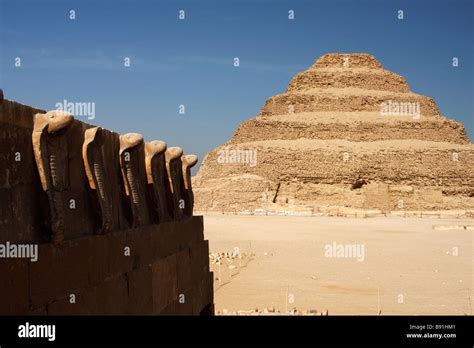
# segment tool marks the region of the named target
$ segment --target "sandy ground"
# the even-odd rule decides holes
[[[330,314],[399,314],[472,314],[473,288],[473,229],[434,230],[432,226],[474,225],[474,219],[384,218],[356,219],[332,217],[314,217],[209,215],[204,217],[206,238],[210,240],[210,251],[231,251],[235,246],[246,252],[252,251],[255,255],[253,260],[227,283],[215,291],[215,310],[246,310],[273,306],[282,311],[295,307],[301,310],[328,310]],[[365,248],[362,262],[352,257],[327,257],[325,253],[334,242],[338,245],[354,244]]]

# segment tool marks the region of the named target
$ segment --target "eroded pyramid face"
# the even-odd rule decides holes
[[[383,102],[394,101],[403,102],[402,106],[407,108],[406,112],[400,111],[401,116],[412,114],[414,116],[436,117],[439,113],[434,101],[430,98],[412,93],[405,79],[401,76],[383,69],[382,65],[373,56],[366,54],[327,54],[318,59],[309,69],[296,75],[290,83],[286,92],[271,98],[266,102],[260,113],[261,117],[291,113],[337,111],[346,112],[374,112],[379,113],[383,110]],[[408,110],[410,106],[414,110]]]
[[[195,180],[197,209],[225,211],[264,211],[320,212],[331,207],[345,207],[351,209],[376,209],[385,211],[466,209],[474,207],[474,178],[472,172],[474,165],[474,148],[467,136],[463,125],[441,115],[434,101],[430,98],[411,91],[404,77],[384,69],[372,54],[327,54],[322,56],[308,69],[294,76],[285,92],[267,99],[258,116],[242,123],[229,141],[207,155]]]

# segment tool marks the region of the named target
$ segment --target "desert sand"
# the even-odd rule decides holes
[[[236,246],[244,253],[253,254],[253,258],[225,284],[215,289],[215,307],[217,313],[259,309],[273,307],[283,313],[292,309],[326,311],[331,315],[437,315],[472,315],[473,285],[473,247],[474,219],[388,218],[357,219],[333,217],[259,216],[211,215],[205,215],[205,237],[209,240],[211,252],[233,251]],[[334,243],[364,245],[364,257],[362,261],[351,257],[331,258],[325,256],[325,246]]]

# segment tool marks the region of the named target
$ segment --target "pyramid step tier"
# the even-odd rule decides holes
[[[320,56],[311,67],[311,69],[330,68],[343,68],[352,69],[356,68],[379,69],[383,69],[382,64],[372,55],[364,53],[353,53],[349,54],[331,53]]]
[[[345,139],[351,141],[373,141],[395,139],[412,139],[468,144],[469,139],[463,125],[455,121],[444,118],[422,118],[418,120],[405,116],[400,117],[382,116],[378,113],[356,112],[316,112],[314,113],[307,113],[280,115],[253,118],[242,123],[236,131],[230,141],[231,144],[263,140],[293,140],[301,138],[316,139]]]
[[[346,205],[350,202],[351,207],[386,209],[391,210],[403,201],[404,209],[474,209],[474,173],[471,169],[474,165],[474,146],[424,141],[410,141],[406,140],[360,143],[343,140],[326,141],[309,139],[301,139],[293,141],[282,140],[244,143],[237,146],[221,146],[207,155],[202,168],[195,180],[197,188],[195,192],[197,204],[203,210],[245,210],[276,204],[291,204],[292,199],[298,201],[298,205],[332,204]]]
[[[245,173],[276,181],[286,178],[292,178],[330,184],[337,183],[353,183],[357,178],[405,184],[444,186],[471,186],[474,194],[474,144],[465,145],[417,140],[400,140],[365,142],[355,142],[339,139],[329,140],[299,139],[297,140],[279,140],[257,141],[232,145],[224,145],[209,153],[205,159],[198,177],[205,179],[225,177]]]
[[[369,210],[375,209],[387,212],[422,211],[470,210],[474,209],[474,199],[469,194],[471,187],[459,187],[455,189],[433,186],[420,186],[389,184],[381,182],[371,182],[357,189],[352,189],[353,184],[328,184],[312,182],[286,180],[274,181],[263,179],[257,180],[239,176],[231,176],[224,179],[210,179],[205,182],[205,186],[200,186],[195,190],[196,204],[200,211],[237,212],[244,212],[261,211],[290,213],[304,210],[316,213],[332,208],[348,208]]]
[[[376,90],[400,92],[409,92],[409,87],[406,80],[401,76],[386,70],[363,70],[359,69],[355,70],[342,69],[334,70],[310,69],[296,75],[291,81],[286,92],[302,91],[314,88],[341,88],[352,87],[363,88],[369,90]]]
[[[354,91],[347,91],[344,89],[340,89],[340,93],[330,92],[332,93],[285,93],[268,98],[260,112],[260,116],[267,116],[307,112],[341,111],[348,112],[357,111],[378,112],[382,115],[408,115],[430,117],[436,117],[440,115],[439,111],[433,99],[412,93],[368,93],[364,94],[356,93],[349,93]]]

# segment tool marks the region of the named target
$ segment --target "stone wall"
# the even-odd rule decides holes
[[[0,262],[0,314],[173,314],[196,315],[213,314],[213,279],[209,267],[208,244],[203,235],[203,220],[201,216],[193,216],[193,199],[189,168],[195,164],[195,155],[183,156],[180,148],[167,148],[165,143],[157,141],[145,143],[139,134],[121,135],[83,123],[66,114],[39,110],[7,100],[1,98],[0,113],[0,198]],[[31,257],[13,257],[12,251],[26,245],[37,246],[37,260]]]

